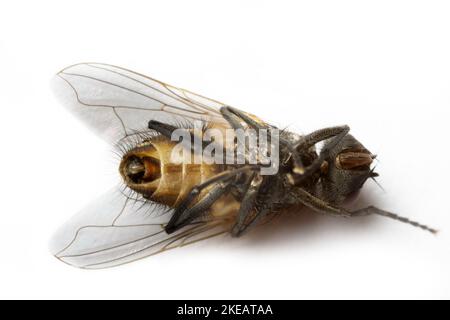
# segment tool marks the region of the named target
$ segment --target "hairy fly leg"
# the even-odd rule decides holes
[[[282,187],[282,183],[277,176],[269,176],[255,175],[244,196],[241,202],[241,206],[237,216],[237,220],[231,231],[231,236],[237,237],[241,236],[258,224],[269,215],[274,213],[285,205],[282,200],[285,196],[284,188]]]
[[[230,110],[230,107],[226,106],[220,109],[220,112],[224,118],[230,125],[234,130],[240,130],[244,133],[247,129],[245,126],[245,121]],[[244,156],[247,163],[249,162],[248,156],[247,152],[249,152],[249,145],[245,142],[244,141],[244,146],[246,152]],[[236,144],[236,139],[235,142]]]
[[[438,233],[438,230],[419,223],[415,221],[413,221],[405,217],[400,216],[394,213],[389,212],[378,208],[373,206],[370,206],[365,208],[359,209],[355,211],[351,211],[351,216],[365,216],[374,214],[390,218],[422,229],[426,231],[428,231],[434,234]]]
[[[342,126],[340,127],[334,127],[322,129],[314,132],[304,137],[300,143],[295,147],[296,151],[300,154],[305,150],[306,150],[319,142],[329,139],[331,140],[321,151],[318,158],[313,161],[313,163],[303,170],[303,174],[290,175],[292,185],[298,185],[306,180],[320,168],[325,160],[329,157],[331,153],[340,148],[340,143],[349,132],[350,128],[347,126]]]
[[[244,119],[237,115],[233,112],[231,111],[231,107],[227,106],[220,108],[220,111],[222,115],[228,122],[232,128],[236,130],[239,129],[245,130],[246,129],[243,123],[244,121],[245,123]]]
[[[285,196],[282,188],[278,185],[276,180],[278,180],[276,176],[262,176],[261,184],[258,188],[253,204],[253,210],[246,212],[242,211],[239,217],[241,221],[239,225],[235,225],[233,236],[237,237],[241,236],[257,225],[270,214],[274,214],[280,208],[284,207],[284,204],[280,206],[280,200]],[[250,193],[248,197],[252,197]],[[249,201],[247,205],[251,205]]]
[[[218,198],[226,192],[221,193],[233,180],[237,176],[243,173],[252,172],[260,168],[257,166],[245,166],[238,169],[223,172],[198,185],[194,187],[175,209],[175,212],[166,226],[165,231],[169,234],[174,232],[183,226],[187,221],[191,221],[206,211]],[[200,195],[203,190],[212,185],[214,185],[213,190],[215,191],[210,192],[209,196],[199,201],[197,204],[191,205]]]
[[[150,120],[148,124],[148,128],[157,132],[166,137],[170,139],[172,135],[173,132],[180,128],[175,127],[175,126],[164,123],[154,120]]]
[[[221,181],[215,183],[210,191],[204,197],[191,207],[183,211],[178,215],[177,220],[170,220],[169,224],[166,226],[165,231],[169,234],[176,231],[192,222],[194,220],[202,216],[220,197],[229,192],[231,181]]]
[[[232,126],[238,126],[235,128],[243,128],[241,121],[247,124],[250,128],[258,130],[268,130],[271,128],[268,124],[261,123],[251,118],[248,114],[230,106],[225,107],[221,108],[221,112],[225,118],[229,121]],[[299,169],[297,170],[303,173],[303,164],[300,155],[300,153],[296,152],[295,147],[297,143],[293,143],[279,136],[279,143],[288,150],[294,162],[294,167]],[[272,141],[272,136],[270,132],[268,132],[269,143],[273,142]]]
[[[237,220],[231,231],[232,237],[239,237],[245,229],[248,224],[248,219],[252,212],[255,207],[256,200],[261,186],[262,180],[262,176],[256,175],[251,181],[247,188],[247,189],[242,200],[240,208],[237,216]]]
[[[245,113],[235,108],[228,106],[226,106],[221,108],[221,113],[226,117],[231,119],[234,118],[230,115],[234,115],[242,121],[243,121],[250,127],[254,129],[267,129],[271,128],[268,125],[260,123],[253,119]]]
[[[339,135],[344,132],[348,133],[350,129],[348,126],[344,125],[344,126],[329,127],[317,130],[307,135],[303,136],[301,140],[295,147],[296,150],[300,152],[308,149],[316,144],[320,142],[334,137]]]
[[[356,217],[372,215],[378,215],[386,217],[417,227],[435,234],[437,230],[409,219],[387,211],[385,211],[376,207],[372,206],[352,211],[346,209],[339,206],[332,205],[326,201],[315,196],[300,187],[295,190],[295,200],[298,204],[302,204],[317,212],[340,217]]]

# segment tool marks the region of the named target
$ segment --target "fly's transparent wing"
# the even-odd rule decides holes
[[[96,131],[109,142],[116,143],[132,134],[146,129],[149,121],[154,120],[170,124],[183,124],[187,121],[192,122],[196,120],[221,124],[224,127],[228,127],[227,123],[218,110],[225,105],[219,102],[167,84],[132,71],[115,66],[97,63],[82,63],[65,68],[56,75],[54,82],[54,90],[68,108],[85,122],[92,129]]]
[[[58,230],[52,239],[50,245],[50,249],[54,256],[65,263],[81,268],[92,269],[106,268],[124,264],[177,247],[195,242],[227,232],[227,225],[220,221],[205,221],[195,222],[173,234],[169,235],[164,231],[164,227],[170,219],[171,215],[166,207],[160,205],[144,203],[127,197],[119,189],[114,189],[97,199],[76,215]]]

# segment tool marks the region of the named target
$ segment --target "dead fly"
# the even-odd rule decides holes
[[[250,114],[185,90],[180,89],[126,69],[104,64],[88,63],[71,66],[57,74],[58,93],[64,98],[69,108],[103,138],[117,146],[121,159],[119,170],[125,188],[116,188],[98,199],[62,227],[52,241],[51,250],[56,257],[66,263],[83,268],[104,268],[122,264],[224,233],[237,237],[284,209],[306,206],[317,212],[343,217],[356,217],[374,214],[395,219],[434,233],[433,229],[386,211],[373,207],[350,211],[341,206],[344,201],[359,190],[367,180],[378,176],[371,167],[375,156],[349,133],[349,127],[341,126],[322,129],[303,136],[286,131],[279,131],[273,126]],[[218,160],[227,158],[230,145],[237,150],[236,137],[229,139],[205,138],[206,132],[211,129],[220,134],[226,131],[244,132],[264,132],[271,147],[266,149],[269,161],[249,161],[252,151],[258,150],[263,139],[256,137],[256,146],[250,146],[249,134],[245,135],[244,151],[230,158],[235,160],[241,155],[244,161],[208,161],[205,157],[197,161],[190,161],[200,153],[195,147],[184,147],[188,155],[174,160],[174,150],[180,145],[173,138],[180,129],[189,133],[189,140],[195,140],[214,157],[224,149],[225,155]],[[202,129],[196,133],[194,122],[202,122]],[[315,147],[323,141],[320,151]]]

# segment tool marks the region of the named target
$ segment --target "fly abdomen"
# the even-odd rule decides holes
[[[194,163],[192,155],[189,162],[185,159],[180,162],[174,162],[172,155],[176,143],[162,136],[157,136],[130,150],[123,156],[120,166],[120,172],[127,187],[141,194],[146,198],[171,207],[176,207],[189,193],[194,187],[206,181],[224,170],[224,165],[200,163]],[[198,197],[200,200],[210,189],[206,189]],[[227,202],[234,201],[234,199],[228,199]]]

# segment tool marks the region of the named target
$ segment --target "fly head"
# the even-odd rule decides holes
[[[328,194],[328,198],[337,202],[341,202],[346,199],[357,193],[369,178],[373,178],[377,176],[372,167],[372,163],[375,158],[373,154],[356,139],[351,135],[346,135],[338,146],[332,150],[329,157],[326,161],[327,166],[323,166],[322,179],[323,188]]]

